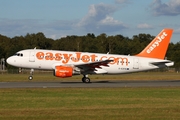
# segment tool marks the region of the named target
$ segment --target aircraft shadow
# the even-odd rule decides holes
[[[136,80],[138,81],[131,80],[125,81],[127,80],[120,81],[116,81],[109,80],[105,81],[93,81],[89,83],[85,83],[77,81],[78,82],[71,82],[73,81],[65,82],[59,82],[62,84],[90,84],[101,83],[105,83],[110,84],[113,83],[111,84],[118,83],[156,83],[171,82],[180,82],[180,80],[147,80],[149,81],[145,80]]]

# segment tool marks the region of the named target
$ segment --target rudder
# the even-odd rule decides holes
[[[149,43],[147,47],[138,54],[136,56],[142,57],[155,58],[160,59],[164,59],[165,57],[166,52],[170,41],[172,35],[173,29],[164,29],[151,41],[153,42]]]

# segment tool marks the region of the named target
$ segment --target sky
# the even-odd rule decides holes
[[[155,36],[164,28],[171,28],[175,30],[172,37],[171,42],[176,43],[180,41],[180,0],[0,0],[0,34],[11,38],[17,36],[25,36],[28,32],[29,34],[41,32],[48,38],[57,39],[64,37],[73,35],[82,36],[92,33],[97,36],[104,33],[108,36],[115,35],[122,35],[131,38],[135,35],[142,33],[149,34]]]

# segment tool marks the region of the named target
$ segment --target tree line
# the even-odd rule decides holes
[[[6,36],[0,34],[0,59],[5,57],[5,59],[14,54],[18,51],[25,49],[32,49],[36,47],[38,49],[63,50],[68,51],[93,52],[96,53],[103,53],[118,54],[129,55],[133,55],[137,54],[147,46],[155,36],[153,36],[149,34],[143,34],[135,35],[131,38],[120,35],[108,36],[104,33],[100,34],[101,35],[96,36],[92,33],[88,33],[87,35],[81,36],[74,35],[68,36],[61,38],[55,40],[50,38],[46,38],[44,34],[40,32],[35,34],[36,33],[30,34],[28,33],[24,36],[16,36],[12,38],[10,38]],[[168,50],[166,54],[167,59],[171,60],[175,62],[174,68],[179,69],[180,67],[180,42],[176,42],[178,43],[170,43],[169,46]],[[8,67],[10,66],[6,64],[7,68]]]

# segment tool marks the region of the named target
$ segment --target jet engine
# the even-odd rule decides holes
[[[72,75],[77,75],[78,74],[79,76],[80,72],[81,71],[75,71],[73,67],[69,66],[56,66],[54,72],[54,76],[63,78],[68,77],[72,77]]]

